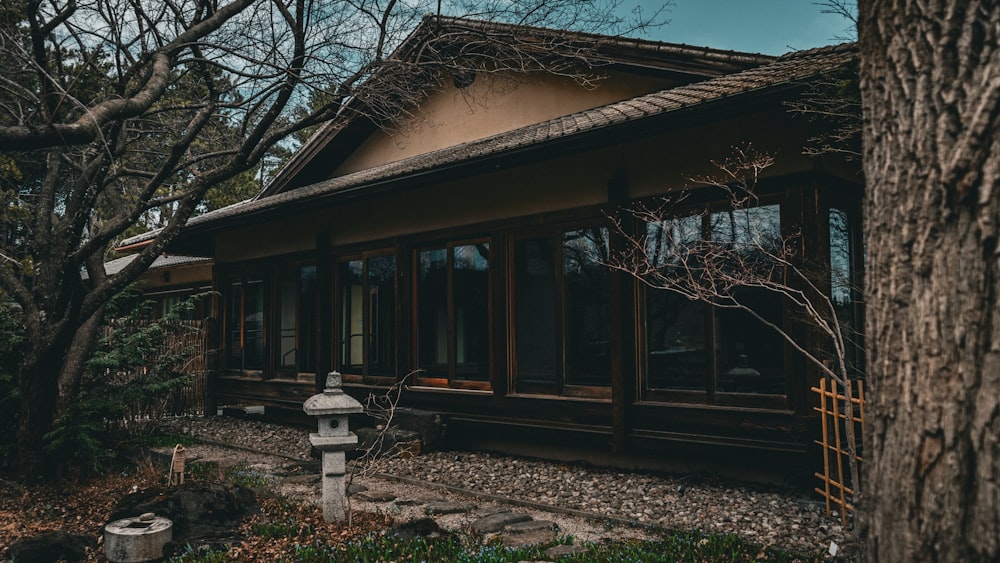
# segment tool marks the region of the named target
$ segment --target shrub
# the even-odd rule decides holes
[[[198,329],[181,321],[183,315],[193,309],[195,300],[203,296],[194,296],[183,302],[162,319],[150,320],[150,306],[148,302],[138,302],[135,292],[124,292],[107,305],[105,318],[106,332],[87,362],[78,394],[56,421],[54,428],[46,437],[46,452],[57,465],[76,467],[85,472],[103,470],[116,460],[121,449],[117,445],[138,437],[148,420],[156,416],[172,392],[188,384],[191,378],[184,370],[198,350],[194,345],[170,345],[190,341],[182,336]]]
[[[0,468],[6,470],[12,461],[17,418],[20,407],[16,376],[20,359],[26,342],[19,317],[19,311],[6,302],[1,302],[0,307]]]

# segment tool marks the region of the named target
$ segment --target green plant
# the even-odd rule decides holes
[[[190,461],[185,464],[185,472],[187,479],[194,481],[213,482],[221,481],[224,477],[224,472],[217,462]]]
[[[144,445],[151,448],[173,447],[179,444],[185,446],[190,446],[199,443],[199,440],[193,436],[181,436],[169,434],[151,433],[140,437],[140,442]]]
[[[309,546],[301,551],[309,557],[295,561],[377,562],[386,561],[453,561],[461,563],[501,563],[545,559],[544,550],[552,545],[571,543],[569,538],[562,538],[551,544],[519,548],[506,547],[496,540],[483,545],[475,545],[457,537],[433,539],[417,538],[402,543],[385,534],[371,534],[351,542],[331,547]],[[823,560],[820,556],[808,556],[779,550],[765,549],[734,535],[703,535],[696,532],[674,532],[661,539],[649,541],[620,541],[585,544],[589,551],[560,559],[561,561],[579,563],[597,563],[609,561],[638,562],[734,562],[755,561],[786,562]]]
[[[222,550],[202,550],[194,548],[191,544],[187,544],[182,553],[168,559],[168,563],[225,563],[229,560],[227,552]]]
[[[184,370],[197,351],[184,336],[198,329],[181,320],[200,296],[193,296],[173,309],[163,319],[149,320],[150,310],[148,303],[138,301],[137,293],[129,291],[119,295],[106,308],[106,333],[87,361],[79,393],[64,409],[51,431],[45,437],[44,450],[52,461],[51,466],[74,466],[85,472],[96,472],[104,470],[117,461],[121,443],[140,436],[143,425],[141,421],[157,415],[166,398],[190,381]]]
[[[271,522],[255,524],[251,528],[252,533],[257,536],[268,538],[300,538],[312,536],[315,532],[315,528],[310,524],[305,524],[296,520],[294,517],[287,521],[281,522]]]
[[[245,463],[241,463],[228,467],[225,471],[223,477],[225,480],[234,484],[250,488],[264,488],[272,485],[273,481],[267,474],[255,469]]]
[[[14,439],[20,402],[16,377],[19,359],[23,353],[25,342],[24,333],[19,318],[19,312],[5,302],[0,302],[0,469],[6,469],[10,464],[13,453]]]

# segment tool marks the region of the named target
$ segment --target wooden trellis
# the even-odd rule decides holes
[[[818,487],[814,490],[825,498],[827,515],[831,513],[833,504],[839,506],[842,523],[847,524],[847,511],[854,512],[855,508],[850,501],[854,493],[854,483],[846,483],[850,476],[845,474],[850,454],[847,448],[846,424],[854,424],[856,444],[855,452],[860,452],[860,442],[864,427],[864,390],[862,381],[847,382],[852,388],[851,401],[854,406],[854,411],[850,421],[843,411],[845,396],[834,381],[822,378],[819,386],[811,389],[820,395],[820,406],[813,409],[820,413],[822,430],[821,439],[815,442],[822,447],[824,473],[814,473],[823,483],[823,488]],[[862,459],[859,454],[855,458],[860,467]]]

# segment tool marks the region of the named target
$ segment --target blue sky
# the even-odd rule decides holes
[[[842,42],[848,31],[850,22],[837,15],[823,13],[821,7],[814,4],[814,0],[673,0],[664,16],[670,23],[652,31],[642,34],[644,38],[669,42],[778,55],[793,50],[805,49]],[[663,3],[656,0],[638,0],[644,10],[654,10]],[[635,2],[626,1],[625,5],[634,6]]]

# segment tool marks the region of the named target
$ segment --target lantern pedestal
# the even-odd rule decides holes
[[[358,401],[343,393],[341,386],[341,375],[332,371],[328,376],[324,392],[310,397],[303,405],[304,412],[308,415],[318,417],[318,432],[310,434],[310,443],[322,454],[322,500],[324,521],[329,522],[346,519],[346,496],[345,485],[346,463],[346,451],[353,448],[358,442],[357,435],[348,431],[348,414],[363,412],[363,407]]]

